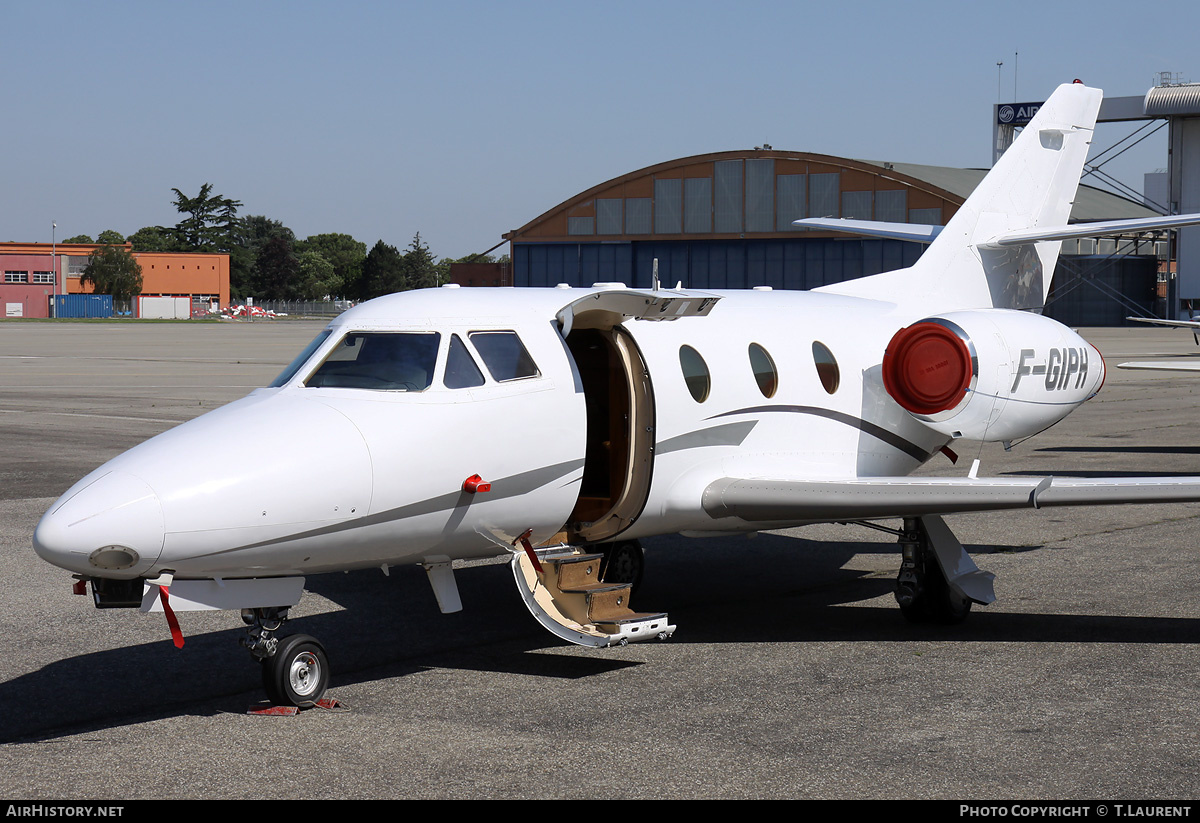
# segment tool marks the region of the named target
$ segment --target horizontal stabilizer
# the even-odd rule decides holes
[[[954,513],[1063,506],[1200,501],[1200,477],[1157,477],[1083,478],[1037,477],[972,479],[959,477],[939,478],[881,477],[844,480],[801,480],[723,479],[710,484],[703,493],[702,507],[713,518],[736,517],[749,522],[823,522],[949,514]]]
[[[942,226],[919,224],[856,220],[837,218],[805,218],[793,221],[793,225],[804,228],[822,229],[890,239],[897,239],[928,244],[932,242],[942,230]]]
[[[995,249],[1038,242],[1130,234],[1138,232],[1200,224],[1200,214],[1190,214],[1086,223],[1006,232],[978,245],[981,249]]]
[[[1076,195],[1080,174],[1092,140],[1093,130],[1103,95],[1100,90],[1075,83],[1060,85],[940,231],[911,267],[817,288],[821,292],[893,302],[907,312],[929,316],[945,311],[984,308],[1034,310],[1043,308],[1062,243],[1029,241],[1011,249],[981,248],[982,244],[1047,227],[1067,226]],[[908,226],[908,231],[925,232],[925,226]],[[891,234],[902,239],[919,239],[909,235]]]

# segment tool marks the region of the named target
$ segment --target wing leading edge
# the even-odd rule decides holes
[[[1159,318],[1152,318],[1132,316],[1128,316],[1126,320],[1175,328],[1184,328],[1194,330],[1200,329],[1200,321],[1196,320],[1175,320]]]
[[[1178,361],[1162,360],[1160,361],[1135,361],[1118,364],[1118,368],[1132,370],[1164,371],[1177,372],[1195,372],[1200,371],[1200,361],[1192,361],[1182,360]]]
[[[701,497],[704,510],[715,519],[733,516],[751,523],[816,522],[931,516],[957,513],[1066,506],[1200,502],[1200,477],[1148,477],[1080,478],[1047,477],[986,479],[886,477],[843,480],[781,480],[725,478],[711,483]]]
[[[1001,233],[977,245],[980,249],[997,249],[1046,241],[1112,236],[1196,225],[1200,223],[1200,214],[1182,214],[1145,218],[1139,218],[1034,228]],[[892,239],[898,239],[929,244],[938,237],[944,227],[905,223],[896,223],[838,218],[805,218],[792,221],[793,225],[802,228],[819,229]]]

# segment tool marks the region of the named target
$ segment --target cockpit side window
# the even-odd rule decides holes
[[[437,358],[440,337],[438,333],[349,332],[335,347],[319,368],[306,382],[307,387],[352,388],[388,391],[422,391],[430,386]]]
[[[538,376],[540,372],[517,335],[514,331],[479,331],[469,333],[469,338],[484,362],[493,379],[498,382]]]
[[[325,329],[318,334],[292,362],[268,385],[273,388],[284,386],[295,376],[316,350],[332,333],[332,329]]]
[[[444,381],[446,388],[454,389],[471,388],[481,386],[485,383],[485,379],[466,347],[457,334],[452,334],[449,346]]]

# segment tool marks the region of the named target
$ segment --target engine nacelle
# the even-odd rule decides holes
[[[889,342],[883,360],[882,376],[886,392],[904,409],[936,430],[949,436],[985,441],[1007,441],[1036,434],[1062,419],[1100,389],[1106,372],[1100,352],[1071,329],[1043,316],[1008,310],[992,309],[954,312],[927,318],[898,331]]]

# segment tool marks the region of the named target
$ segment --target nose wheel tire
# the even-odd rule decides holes
[[[306,635],[294,635],[280,640],[276,654],[262,661],[262,674],[263,684],[269,699],[275,704],[301,707],[314,705],[322,698],[328,687],[330,669],[324,647],[313,637]]]

